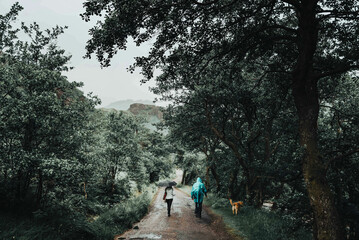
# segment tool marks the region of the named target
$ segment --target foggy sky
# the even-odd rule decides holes
[[[84,12],[82,6],[83,0],[0,0],[0,14],[3,15],[8,12],[10,8],[15,2],[19,2],[24,8],[20,13],[18,17],[18,23],[23,22],[29,24],[36,21],[42,29],[51,28],[57,25],[62,26],[69,26],[59,38],[58,43],[60,47],[66,50],[67,55],[73,55],[69,65],[75,68],[65,74],[69,81],[83,82],[84,86],[81,90],[87,93],[91,92],[101,98],[102,102],[101,106],[105,106],[114,101],[130,99],[137,100],[153,100],[156,96],[148,90],[149,86],[153,86],[153,83],[145,84],[141,86],[139,81],[143,78],[139,73],[139,68],[133,75],[126,71],[127,67],[134,62],[134,56],[146,55],[150,47],[149,44],[139,47],[130,42],[126,51],[120,51],[113,59],[110,67],[101,69],[94,55],[91,60],[84,59],[86,42],[90,37],[87,32],[95,23],[96,19],[93,19],[88,23],[82,20],[79,14]]]

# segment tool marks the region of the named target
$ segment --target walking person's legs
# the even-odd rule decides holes
[[[202,202],[198,203],[198,217],[201,218],[202,206]]]
[[[168,216],[170,216],[170,212],[173,199],[166,199],[167,205]]]
[[[195,202],[195,213],[196,217],[200,217],[200,203],[199,202]]]

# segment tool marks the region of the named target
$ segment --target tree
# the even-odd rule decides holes
[[[142,149],[146,154],[144,157],[145,159],[145,164],[146,168],[149,173],[149,182],[153,183],[157,181],[162,177],[169,177],[169,175],[173,169],[173,162],[171,158],[171,153],[173,152],[173,148],[170,144],[169,139],[160,132],[143,131],[139,138],[141,138],[140,142]]]
[[[146,189],[148,183],[156,181],[159,177],[169,175],[172,166],[168,160],[169,146],[165,138],[160,133],[151,133],[143,127],[136,117],[128,112],[108,112],[102,109],[94,109],[100,100],[90,95],[86,96],[78,89],[82,84],[68,81],[62,72],[71,69],[67,64],[71,57],[66,55],[65,51],[57,46],[57,38],[66,29],[58,26],[49,30],[43,30],[35,23],[28,25],[22,23],[19,29],[13,28],[18,12],[23,8],[16,3],[8,13],[0,17],[0,195],[0,211],[6,211],[7,226],[1,226],[1,238],[14,238],[20,235],[24,238],[35,239],[44,237],[70,239],[80,238],[105,239],[114,232],[122,230],[145,214],[149,201],[145,192],[139,196],[137,190]],[[19,232],[8,226],[19,226]],[[23,32],[22,38],[18,39],[18,32]]]
[[[108,66],[111,58],[119,49],[125,49],[128,37],[132,37],[138,45],[156,36],[156,38],[148,57],[138,57],[133,67],[141,67],[146,80],[151,79],[155,68],[160,67],[164,73],[157,78],[159,92],[165,97],[175,90],[179,93],[187,90],[190,76],[198,77],[209,69],[221,58],[234,66],[239,65],[247,70],[257,71],[251,66],[260,67],[264,80],[280,78],[291,82],[291,90],[297,111],[299,137],[301,145],[305,150],[302,167],[303,174],[315,219],[314,234],[317,239],[344,239],[344,232],[326,176],[324,160],[318,145],[318,122],[320,90],[317,82],[328,81],[329,77],[337,77],[345,73],[358,69],[358,38],[356,38],[358,29],[358,1],[320,1],[272,0],[260,1],[216,0],[195,1],[191,0],[175,1],[88,1],[84,4],[86,11],[82,16],[87,22],[91,15],[105,14],[104,20],[90,31],[92,38],[87,45],[87,58],[94,52],[103,66]],[[180,68],[178,63],[186,59],[186,68]]]
[[[64,50],[58,48],[55,43],[58,36],[65,30],[61,27],[56,27],[51,30],[42,31],[36,23],[27,26],[22,23],[21,30],[29,37],[29,41],[22,41],[17,38],[16,34],[20,29],[12,30],[12,24],[21,8],[18,4],[15,4],[6,16],[0,16],[0,34],[1,38],[0,69],[0,150],[2,191],[8,204],[12,207],[30,207],[36,210],[48,204],[50,193],[57,194],[58,199],[65,195],[64,191],[53,191],[57,188],[62,190],[67,186],[72,187],[77,186],[82,179],[59,177],[64,169],[73,169],[76,173],[80,168],[81,163],[79,159],[84,142],[82,136],[84,125],[98,100],[92,97],[86,98],[77,88],[82,84],[69,82],[61,73],[68,69],[67,63],[71,57],[64,55]],[[26,206],[23,202],[30,198],[35,200],[29,202],[35,206]]]
[[[320,134],[319,140],[322,152],[326,159],[330,159],[326,163],[325,167],[330,185],[335,191],[335,199],[339,207],[342,218],[347,230],[348,239],[355,239],[358,234],[359,213],[358,206],[358,197],[359,191],[353,188],[353,184],[358,181],[358,170],[359,172],[358,158],[359,147],[358,142],[358,107],[359,101],[358,90],[358,79],[348,76],[344,76],[339,84],[329,81],[327,82],[328,86],[323,87],[325,93],[327,88],[331,89],[328,95],[324,93],[320,103],[321,108],[319,116],[318,126]]]
[[[260,208],[266,195],[266,188],[275,182],[280,183],[288,183],[288,180],[301,173],[298,158],[293,157],[295,152],[300,152],[297,143],[290,138],[296,138],[295,125],[292,121],[294,108],[288,90],[288,86],[282,86],[283,90],[276,91],[270,88],[276,83],[247,84],[235,79],[237,75],[215,69],[216,80],[201,87],[197,87],[195,91],[189,91],[181,96],[180,100],[183,105],[168,108],[164,115],[166,124],[168,125],[173,139],[190,151],[201,151],[207,156],[207,173],[212,172],[216,181],[218,190],[218,186],[221,181],[214,166],[218,168],[225,165],[230,169],[226,171],[218,171],[219,175],[228,177],[224,182],[230,182],[228,192],[231,198],[246,199],[247,203],[253,203]],[[241,189],[245,189],[245,193],[239,196],[235,194],[237,176],[244,174],[240,184]],[[220,159],[217,151],[226,152],[226,157]],[[204,76],[209,79],[212,74],[208,73]],[[285,165],[297,166],[293,168],[286,168]],[[289,163],[284,159],[293,159]],[[237,159],[232,162],[232,158]]]

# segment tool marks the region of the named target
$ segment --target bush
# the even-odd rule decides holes
[[[100,215],[98,219],[91,224],[93,228],[97,229],[97,239],[113,239],[114,235],[119,234],[132,227],[132,224],[139,221],[147,212],[150,201],[147,194],[144,194],[138,197],[133,198],[123,203],[117,205],[108,211]]]
[[[37,211],[32,218],[19,217],[9,214],[0,214],[0,239],[7,239],[30,240],[34,239],[51,240],[69,239],[88,240],[112,240],[116,234],[120,234],[132,226],[132,224],[140,220],[147,212],[150,200],[146,193],[137,197],[129,199],[119,204],[90,220],[85,218],[83,214],[60,205],[56,207],[47,210],[49,211]]]
[[[216,214],[223,216],[223,219],[226,224],[235,231],[235,233],[250,240],[277,240],[281,239],[292,240],[308,240],[313,238],[310,231],[297,226],[293,220],[284,217],[277,212],[263,210],[248,206],[242,207],[238,215],[233,215],[232,212],[231,206],[228,199],[219,198],[210,194],[208,198],[205,200],[205,204],[211,207]]]

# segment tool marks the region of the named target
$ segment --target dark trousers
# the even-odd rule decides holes
[[[167,205],[168,216],[169,215],[170,215],[171,206],[173,201],[173,199],[166,199]]]
[[[202,202],[195,202],[195,213],[197,217],[201,218],[202,206]]]

